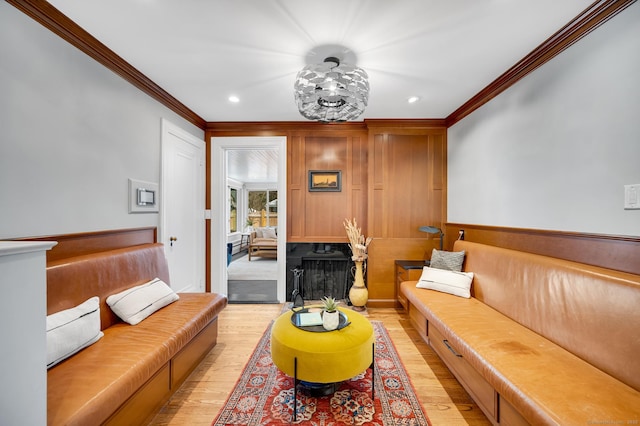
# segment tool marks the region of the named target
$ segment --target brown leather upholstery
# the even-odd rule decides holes
[[[584,424],[601,421],[626,421],[640,418],[640,333],[640,277],[552,258],[467,242],[457,241],[454,249],[467,251],[464,270],[474,272],[472,290],[475,297],[467,299],[415,287],[416,282],[403,282],[401,288],[413,308],[418,309],[443,335],[484,378],[532,424]]]
[[[168,268],[162,243],[154,243],[81,256],[50,262],[47,266],[47,315],[73,307],[94,296],[100,296],[101,326],[102,330],[120,322],[119,318],[112,312],[106,303],[106,298],[110,295],[124,290],[130,287],[144,283],[157,277],[170,285]]]
[[[152,244],[84,256],[53,264],[48,269],[48,314],[73,306],[94,295],[100,296],[102,324],[104,336],[100,341],[59,364],[48,371],[48,424],[99,424],[105,421],[147,381],[162,368],[202,330],[215,319],[227,302],[226,297],[216,294],[203,294],[181,293],[179,300],[153,314],[135,327],[122,322],[111,312],[105,302],[106,296],[157,277],[169,282],[168,271],[162,244]]]
[[[462,241],[456,241],[455,250],[466,250],[465,270],[474,272],[473,295],[479,300],[536,332],[634,388],[640,391],[640,276],[543,256]]]

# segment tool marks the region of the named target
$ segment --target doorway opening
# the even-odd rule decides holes
[[[277,165],[278,152],[274,150],[227,150],[227,179],[229,186],[229,203],[230,223],[227,235],[228,264],[227,269],[228,299],[229,303],[278,303],[277,294],[277,263],[278,213]]]
[[[212,137],[211,142],[211,161],[212,173],[211,198],[212,202],[211,225],[211,278],[211,291],[227,295],[230,303],[282,303],[285,299],[286,280],[285,276],[286,266],[285,252],[286,246],[286,137]],[[264,231],[265,235],[275,233],[276,237],[271,245],[251,242]],[[278,166],[274,176],[273,171],[264,171],[262,161],[270,156],[270,163]],[[237,281],[247,281],[240,294],[242,300],[238,300]]]

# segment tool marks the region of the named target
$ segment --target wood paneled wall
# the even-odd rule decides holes
[[[367,151],[366,147],[367,135],[363,132],[331,136],[297,135],[288,140],[288,181],[287,185],[288,195],[287,242],[346,242],[346,237],[343,223],[346,218],[357,218],[359,225],[366,230],[367,180]],[[341,170],[342,191],[338,192],[311,192],[308,188],[308,173],[312,170]]]
[[[395,278],[394,261],[401,259],[423,259],[430,256],[431,249],[439,246],[439,241],[419,231],[419,227],[429,225],[443,228],[446,217],[446,129],[438,124],[426,123],[423,127],[413,128],[383,127],[371,126],[369,136],[370,161],[369,166],[370,201],[368,211],[369,230],[368,235],[374,238],[369,250],[368,279],[370,306],[395,306]]]
[[[210,123],[205,135],[207,142],[213,137],[236,136],[286,136],[287,143],[287,242],[348,242],[342,222],[347,218],[356,217],[361,228],[367,230],[368,140],[367,124],[354,122],[329,124],[305,122],[234,123]],[[342,174],[342,190],[338,192],[308,192],[308,170],[340,170]],[[210,183],[210,170],[206,180]],[[209,200],[206,208],[210,208]]]
[[[446,216],[445,206],[447,200],[442,196],[446,193],[445,132],[435,131],[428,134],[414,135],[379,133],[372,136],[372,154],[373,160],[370,165],[372,172],[372,204],[371,214],[372,223],[371,232],[378,238],[418,238],[425,235],[418,230],[419,226],[432,225],[441,227]]]
[[[446,218],[446,130],[443,120],[366,120],[362,123],[321,124],[308,122],[296,123],[210,123],[206,133],[206,141],[215,136],[287,136],[287,242],[348,242],[343,225],[344,220],[355,218],[363,233],[374,238],[369,250],[368,279],[370,306],[395,306],[394,284],[394,260],[399,259],[422,259],[435,247],[439,247],[439,240],[418,231],[419,226],[431,225],[443,228]],[[342,192],[309,192],[308,187],[308,170],[342,170]]]

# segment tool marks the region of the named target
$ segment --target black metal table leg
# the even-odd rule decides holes
[[[375,341],[372,345],[372,361],[371,365],[372,375],[372,400],[376,399],[375,398]]]
[[[293,412],[293,421],[296,422],[297,420],[297,388],[300,381],[297,377],[297,357],[294,357],[294,389]],[[372,345],[372,362],[370,366],[372,373],[372,400],[376,399],[375,398],[375,341]]]
[[[294,357],[294,390],[293,411],[293,421],[296,422],[297,418],[297,388],[298,384],[297,371],[297,357]]]

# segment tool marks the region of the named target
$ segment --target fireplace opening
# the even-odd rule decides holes
[[[287,300],[292,301],[301,296],[304,301],[318,300],[326,296],[333,297],[349,305],[348,293],[353,281],[353,271],[354,265],[348,244],[344,243],[287,243]]]

